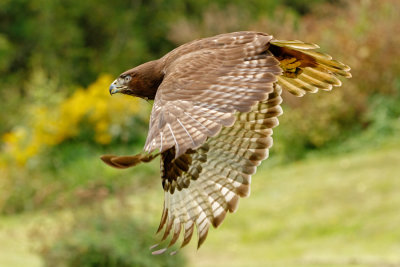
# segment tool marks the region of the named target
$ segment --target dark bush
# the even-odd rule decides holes
[[[184,260],[181,253],[171,257],[168,253],[161,255],[152,255],[149,249],[150,246],[154,244],[153,232],[148,229],[143,223],[139,223],[126,215],[113,218],[103,215],[99,215],[91,217],[85,215],[86,218],[82,218],[69,230],[61,234],[54,243],[47,247],[42,249],[41,253],[46,266],[63,267],[75,266],[86,267],[102,266],[119,267],[129,267],[133,266],[144,267],[166,267],[173,266],[175,267],[184,266]]]

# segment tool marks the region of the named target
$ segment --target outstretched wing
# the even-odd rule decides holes
[[[223,127],[219,134],[210,138],[196,150],[190,150],[176,158],[174,148],[165,151],[162,155],[162,171],[163,187],[165,191],[165,200],[159,231],[164,230],[163,241],[172,233],[172,238],[168,246],[174,245],[183,231],[182,247],[190,241],[196,226],[199,247],[206,238],[210,225],[218,227],[224,219],[227,212],[232,212],[236,210],[239,198],[248,196],[250,189],[251,175],[256,172],[256,168],[268,155],[268,150],[272,145],[272,128],[278,125],[278,117],[282,112],[280,107],[281,99],[281,87],[296,95],[301,96],[308,92],[315,92],[319,89],[326,90],[331,90],[333,86],[341,86],[340,82],[335,76],[351,77],[348,66],[334,60],[329,56],[312,50],[319,47],[313,44],[307,44],[300,41],[273,41],[268,50],[278,60],[283,72],[278,78],[266,100],[258,102],[249,112],[244,111],[236,114],[236,120],[232,127]],[[153,253],[163,253],[167,248],[163,248]]]
[[[151,117],[149,131],[144,150],[150,152],[158,148],[162,152],[175,145],[175,157],[179,157],[188,149],[196,149],[209,137],[215,136],[223,126],[227,127],[232,125],[235,120],[234,112],[248,112],[257,102],[265,100],[268,93],[272,92],[272,86],[276,79],[283,88],[296,95],[301,96],[308,92],[315,92],[319,89],[326,90],[331,90],[333,86],[340,86],[341,82],[335,75],[351,77],[348,66],[332,59],[329,55],[314,51],[319,46],[298,41],[289,41],[271,40],[272,36],[251,32],[237,32],[239,33],[226,34],[193,42],[172,52],[165,60],[168,61],[165,77],[158,90],[156,95]]]
[[[166,239],[172,231],[172,237],[168,247],[174,244],[178,239],[182,231],[183,233],[182,247],[189,242],[196,227],[198,238],[198,247],[202,244],[206,238],[210,226],[219,227],[228,212],[234,212],[237,208],[239,197],[249,196],[251,178],[260,162],[268,157],[268,150],[272,145],[272,128],[278,125],[278,117],[282,112],[280,105],[282,99],[280,86],[276,85],[273,92],[268,95],[267,100],[259,102],[249,113],[236,113],[236,121],[232,127],[224,127],[218,135],[210,138],[200,147],[196,150],[189,150],[175,160],[174,147],[162,153],[161,166],[162,176],[165,195],[164,206],[159,231],[165,229],[162,240]],[[166,248],[154,252],[155,254],[164,252]]]
[[[248,112],[257,103],[266,99],[269,93],[273,92],[273,84],[276,80],[276,76],[282,72],[279,63],[267,49],[272,36],[247,32],[232,34],[227,34],[201,40],[179,48],[166,59],[174,58],[167,66],[165,76],[156,94],[151,116],[149,132],[145,146],[145,150],[150,152],[156,149],[163,152],[174,146],[175,150],[175,157],[178,157],[189,149],[196,149],[204,143],[207,137],[216,136],[223,126],[232,126],[235,121],[235,111]],[[178,52],[185,54],[175,58]]]

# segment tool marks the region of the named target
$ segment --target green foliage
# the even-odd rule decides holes
[[[399,2],[392,0],[384,1],[344,1],[346,8],[327,5],[314,10],[307,16],[298,19],[298,27],[283,27],[279,20],[278,27],[284,34],[293,39],[301,39],[319,44],[322,52],[326,52],[338,60],[344,62],[350,66],[353,77],[348,80],[343,80],[343,85],[328,92],[320,92],[300,98],[293,97],[288,94],[284,94],[284,113],[280,118],[280,125],[275,131],[275,141],[271,156],[278,155],[280,160],[285,162],[302,158],[310,152],[325,150],[331,152],[336,152],[378,145],[382,139],[394,136],[398,133],[400,97],[399,81],[400,65],[398,59],[400,55],[400,50],[394,49],[400,42],[400,37],[394,34],[400,21],[394,7],[400,7]],[[274,21],[269,21],[271,25],[274,29]]]
[[[397,265],[400,261],[399,244],[400,230],[398,226],[400,222],[400,198],[398,193],[400,166],[400,142],[399,138],[381,147],[337,155],[325,155],[281,166],[262,166],[252,178],[252,193],[250,198],[241,200],[238,212],[228,217],[217,231],[210,232],[206,244],[197,252],[188,250],[189,258],[194,257],[193,266],[205,267],[234,265],[239,266],[270,266],[335,267],[352,266],[357,267]]]
[[[69,230],[61,234],[54,243],[47,248],[43,248],[42,255],[46,266],[65,267],[73,266],[90,267],[97,267],[101,266],[114,267],[177,267],[185,265],[181,253],[172,257],[168,253],[156,256],[152,255],[149,247],[154,244],[154,236],[143,222],[139,223],[128,216],[108,216],[101,214],[84,217]]]
[[[324,3],[326,2],[338,4],[344,1],[340,0],[284,0],[283,3],[288,6],[292,8],[298,12],[303,15],[309,13],[314,7],[318,7],[318,4]]]
[[[55,210],[72,207],[92,206],[101,203],[111,196],[115,196],[120,199],[124,199],[145,187],[155,187],[160,188],[160,181],[158,175],[158,165],[156,161],[126,170],[116,170],[106,165],[99,159],[100,155],[110,153],[123,154],[126,150],[126,146],[117,146],[101,148],[90,143],[69,141],[60,145],[55,149],[47,151],[24,168],[11,165],[0,174],[0,185],[8,190],[1,191],[0,200],[0,214],[13,214],[45,209],[50,210]],[[130,146],[133,154],[141,149],[141,147]]]
[[[284,113],[280,118],[280,126],[274,130],[275,145],[272,155],[278,156],[280,160],[286,162],[289,160],[297,160],[304,157],[308,152],[323,149],[330,149],[330,146],[334,146],[360,131],[361,124],[355,123],[360,115],[357,110],[357,104],[355,100],[352,104],[346,102],[348,95],[339,90],[327,94],[326,92],[321,92],[317,95],[307,95],[302,99],[310,105],[300,108],[295,106],[283,105]],[[286,100],[290,100],[293,96],[286,95]]]
[[[99,154],[108,153],[132,154],[142,147],[147,128],[148,115],[143,109],[149,109],[150,105],[139,105],[133,99],[129,99],[131,109],[142,109],[137,115],[125,111],[118,98],[109,98],[107,90],[108,83],[100,73],[112,73],[109,79],[120,72],[142,62],[159,57],[179,44],[197,38],[223,32],[250,29],[260,20],[275,16],[275,11],[281,9],[297,18],[301,10],[287,1],[257,0],[246,1],[204,0],[138,1],[128,2],[121,0],[114,1],[96,0],[81,1],[73,0],[26,0],[10,1],[0,1],[0,93],[7,101],[3,102],[0,117],[0,132],[3,141],[0,156],[0,166],[2,191],[0,195],[0,211],[9,214],[44,208],[59,208],[89,203],[120,192],[136,183],[124,177],[135,173],[134,181],[143,181],[146,171],[127,171],[123,173],[109,170],[98,161]],[[303,2],[303,6],[311,6],[321,0]],[[130,120],[118,121],[130,116]],[[270,28],[261,26],[264,31]]]
[[[376,131],[376,136],[383,136],[392,135],[398,133],[400,122],[400,76],[395,82],[393,89],[393,93],[388,95],[376,95],[372,97],[370,102],[371,108],[367,114],[366,113],[367,120],[371,123],[370,128],[371,130]]]
[[[340,154],[336,156],[326,155],[276,167],[262,165],[252,179],[252,194],[250,198],[241,199],[238,212],[228,215],[223,224],[216,230],[210,230],[205,244],[197,251],[194,240],[176,256],[182,253],[188,257],[187,266],[197,267],[236,266],[295,266],[310,267],[333,266],[337,267],[350,266],[396,266],[400,261],[399,245],[400,233],[400,200],[398,190],[400,183],[398,176],[400,172],[400,142],[399,138],[377,148]],[[56,228],[71,224],[70,213],[89,212],[86,208],[77,208],[70,211],[49,213],[38,212],[0,217],[0,265],[10,267],[26,266],[33,267],[43,266],[29,248],[33,245],[38,248],[43,241],[42,235],[51,239],[58,239],[54,233]],[[158,187],[136,193],[130,199],[130,210],[137,220],[147,218],[155,225],[159,219],[162,197]],[[92,214],[82,218],[78,224],[84,224],[85,217],[93,227],[93,222],[90,218]],[[31,231],[39,229],[44,233],[34,235]],[[26,238],[26,232],[31,232],[30,240]],[[95,218],[102,218],[100,214]]]
[[[70,93],[76,85],[85,87],[96,79],[100,73],[110,73],[115,75],[138,64],[161,56],[174,48],[179,40],[173,37],[177,30],[176,25],[183,21],[199,25],[210,17],[218,17],[220,12],[234,8],[239,18],[228,30],[244,30],[258,18],[270,16],[277,7],[288,1],[258,0],[245,1],[175,0],[128,1],[122,0],[111,1],[103,0],[19,0],[15,1],[5,0],[0,2],[0,92],[8,99],[7,108],[11,115],[5,116],[0,115],[0,133],[11,128],[14,120],[21,120],[24,111],[20,106],[29,101],[30,91],[39,89],[29,87],[38,69],[57,87],[62,87],[62,91]],[[315,1],[320,2],[325,0],[303,1],[302,6],[311,6]],[[222,17],[229,22],[235,16],[229,12]],[[218,23],[209,24],[220,32],[227,29],[220,28]],[[185,38],[192,38],[192,33]]]
[[[120,178],[135,174],[136,171],[117,172],[103,168],[97,158],[104,153],[132,154],[141,149],[147,129],[147,113],[138,119],[138,114],[126,121],[126,127],[116,127],[113,123],[97,123],[90,126],[84,118],[75,124],[65,123],[73,117],[67,112],[65,117],[54,116],[63,102],[76,103],[66,108],[71,113],[90,108],[95,108],[85,118],[99,113],[100,122],[109,117],[116,120],[122,116],[111,116],[119,104],[107,95],[107,82],[92,88],[92,93],[103,92],[102,100],[78,89],[91,83],[104,72],[114,75],[144,61],[159,57],[179,44],[197,38],[234,30],[257,30],[271,33],[278,38],[297,39],[319,44],[323,51],[352,66],[353,79],[343,81],[342,87],[297,99],[288,94],[284,95],[284,114],[280,118],[281,124],[275,131],[275,143],[270,156],[279,162],[301,159],[311,151],[344,151],[361,147],[397,134],[399,127],[399,51],[400,35],[395,34],[399,24],[399,15],[395,12],[400,6],[397,0],[373,1],[298,0],[294,1],[253,0],[249,1],[204,0],[138,1],[56,0],[8,0],[0,2],[0,92],[4,98],[0,115],[0,133],[18,133],[24,126],[26,131],[3,138],[3,149],[0,155],[0,208],[3,213],[20,212],[45,207],[79,206],[80,198],[73,197],[80,192],[96,192],[106,188],[109,195],[119,192],[125,187],[132,189],[132,180]],[[19,155],[21,163],[30,158],[24,167],[1,160],[10,158],[13,154]],[[65,134],[63,138],[54,134],[54,121],[60,125],[58,133],[68,132],[76,126],[76,134]],[[37,144],[52,141],[52,147],[41,154]],[[28,147],[29,139],[24,134],[37,131],[38,138]],[[41,116],[38,111],[43,109],[52,116]],[[97,134],[103,145],[93,142]],[[138,177],[145,176],[147,170],[138,172]],[[15,147],[6,145],[16,139]],[[41,118],[35,127],[34,117]],[[95,201],[97,197],[90,197],[86,202]],[[132,98],[129,103],[136,107]]]
[[[320,266],[322,262],[355,262],[358,256],[395,259],[398,251],[393,236],[398,234],[398,198],[393,188],[398,188],[397,170],[398,154],[396,148],[352,155],[342,153],[371,146],[381,146],[389,139],[397,140],[400,129],[400,37],[398,33],[400,1],[396,0],[373,1],[333,0],[152,0],[148,1],[66,0],[1,0],[0,5],[0,93],[2,97],[0,117],[0,133],[17,133],[22,125],[29,132],[35,129],[33,117],[41,116],[35,106],[48,110],[47,114],[54,115],[60,105],[91,84],[103,73],[114,75],[145,61],[158,58],[183,42],[224,32],[243,30],[254,30],[268,32],[281,39],[297,39],[320,44],[321,50],[352,67],[353,79],[343,81],[342,87],[297,99],[288,94],[284,95],[284,114],[280,118],[281,125],[274,131],[274,144],[269,162],[285,163],[310,155],[341,153],[342,157],[313,161],[305,167],[300,164],[274,170],[261,168],[253,180],[265,181],[254,188],[247,210],[209,237],[209,245],[203,248],[196,257],[213,266],[233,259],[238,247],[222,256],[215,252],[229,240],[234,244],[243,244],[243,266],[254,260],[254,265],[265,264],[265,256],[275,260],[294,260],[279,265],[305,265]],[[141,150],[147,129],[147,115],[138,114],[123,127],[89,126],[87,116],[78,123],[58,128],[67,131],[75,125],[79,132],[75,135],[69,135],[29,160],[24,166],[1,161],[13,153],[5,148],[0,154],[0,214],[7,215],[38,210],[89,209],[115,198],[124,203],[130,194],[143,203],[136,195],[145,188],[159,188],[158,163],[154,162],[129,170],[113,170],[97,159],[102,153],[133,154]],[[90,215],[81,218],[71,229],[62,232],[56,242],[44,248],[42,254],[47,266],[179,266],[183,264],[180,257],[152,257],[147,249],[153,242],[144,223],[125,216]],[[102,101],[85,93],[80,104],[67,109],[74,112],[89,106],[100,112],[106,105],[118,105],[117,100],[106,95]],[[240,236],[232,227],[243,228],[249,216],[260,219],[260,214],[265,216],[255,232]],[[54,121],[64,123],[73,117],[68,114],[62,120],[42,116],[38,133],[47,133]],[[96,131],[117,136],[109,143],[105,137],[101,146],[95,141]],[[106,82],[91,91],[107,94]],[[269,194],[270,209],[263,200],[257,199],[257,194],[264,197]],[[58,135],[39,137],[47,143]],[[30,141],[22,134],[19,139],[23,145]],[[14,235],[0,240],[5,243],[15,239]],[[338,249],[349,257],[337,258]],[[113,113],[102,110],[101,119]],[[37,152],[34,145],[26,157]],[[162,194],[155,193],[157,200],[161,203]],[[366,213],[359,216],[360,204]],[[360,236],[375,241],[367,243]],[[366,265],[379,264],[366,261]],[[312,238],[305,239],[304,232]]]

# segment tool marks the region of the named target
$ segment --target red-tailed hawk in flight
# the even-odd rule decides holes
[[[168,247],[174,244],[182,231],[183,235],[182,247],[190,241],[196,225],[199,247],[205,240],[210,226],[219,227],[228,212],[233,212],[237,209],[239,197],[249,196],[251,178],[262,161],[268,157],[268,150],[272,145],[272,129],[278,125],[278,116],[282,114],[281,101],[282,88],[300,97],[307,92],[316,93],[319,89],[331,90],[333,86],[340,86],[341,82],[336,76],[351,77],[348,66],[334,60],[329,55],[314,51],[318,45],[296,41],[288,41],[276,40],[270,35],[258,32],[234,32],[194,41],[180,46],[159,59],[146,63],[122,73],[109,87],[110,94],[121,93],[147,99],[154,100],[151,116],[148,136],[143,153],[133,156],[123,156],[105,155],[101,157],[104,162],[116,168],[127,168],[142,162],[147,162],[160,155],[162,184],[165,196],[163,212],[158,231],[165,230],[162,240],[165,240],[171,233],[172,237]],[[152,252],[163,253],[167,248]]]

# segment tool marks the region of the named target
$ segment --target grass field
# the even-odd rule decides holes
[[[189,266],[400,266],[400,144],[396,142],[372,149],[334,156],[321,156],[290,164],[272,167],[264,164],[253,178],[252,194],[250,198],[242,199],[237,213],[228,215],[224,223],[216,230],[211,230],[205,243],[200,250],[196,251],[194,242],[182,251],[189,257]],[[60,220],[66,221],[69,211],[56,214],[34,214],[0,218],[0,266],[40,266],[41,260],[31,251],[38,241],[32,235],[32,229],[41,226],[50,235]],[[162,194],[159,187],[141,191],[129,199],[133,211],[138,216],[144,216],[157,225],[161,210]],[[117,205],[115,201],[109,200],[108,205]]]

